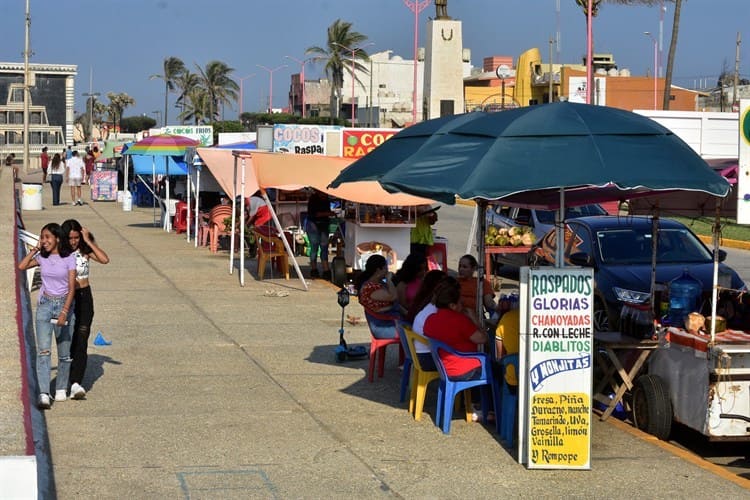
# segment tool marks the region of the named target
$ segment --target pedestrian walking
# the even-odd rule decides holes
[[[48,169],[50,158],[48,154],[48,147],[42,147],[42,152],[40,156],[41,166],[43,174],[43,183],[47,182]]]
[[[73,151],[71,159],[67,160],[66,167],[68,180],[68,184],[70,188],[71,199],[74,205],[83,205],[81,197],[81,185],[83,180],[85,169],[84,163],[79,156],[78,151]]]
[[[87,349],[94,313],[93,297],[89,280],[90,270],[90,260],[103,264],[109,263],[109,257],[96,243],[93,235],[75,219],[68,219],[62,223],[63,234],[68,238],[69,244],[74,253],[76,264],[76,272],[73,331],[70,351],[73,359],[70,371],[70,397],[77,400],[85,398],[86,392],[83,383],[87,362]]]
[[[39,242],[23,259],[18,265],[18,269],[23,271],[40,266],[41,285],[35,318],[36,336],[36,361],[37,381],[39,390],[38,405],[39,409],[49,409],[51,405],[50,389],[51,367],[51,342],[53,333],[57,344],[58,365],[54,400],[59,402],[67,399],[66,391],[71,361],[70,352],[71,333],[68,323],[69,315],[75,292],[76,263],[74,255],[60,225],[56,223],[49,223],[43,227],[40,233]]]
[[[60,154],[55,154],[52,158],[49,169],[50,178],[50,182],[52,190],[53,205],[55,206],[60,205],[60,193],[64,178],[65,169],[65,165]]]
[[[4,161],[6,167],[11,167],[13,172],[14,182],[18,182],[18,167],[15,166],[14,162],[15,158],[15,154],[14,153],[10,153],[5,159],[5,163]]]

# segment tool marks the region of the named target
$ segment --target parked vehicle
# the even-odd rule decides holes
[[[505,206],[501,205],[490,205],[486,214],[486,220],[488,231],[493,227],[497,229],[519,227],[525,231],[530,229],[534,236],[534,242],[541,240],[554,226],[556,211]],[[493,254],[494,272],[507,278],[518,280],[519,267],[527,265],[526,253],[503,253],[501,254]],[[566,208],[566,220],[584,216],[607,215],[606,209],[597,204],[579,206]]]
[[[595,294],[594,315],[595,329],[601,331],[618,329],[621,310],[624,303],[641,304],[649,303],[650,295],[652,248],[652,232],[653,218],[647,217],[594,216],[577,218],[566,221],[565,236],[565,262],[570,265],[593,267],[595,272]],[[682,274],[687,269],[692,276],[701,282],[704,296],[710,296],[713,284],[713,254],[694,233],[682,223],[669,219],[660,219],[657,249],[656,282],[665,285]],[[553,229],[542,238],[531,252],[534,262],[541,265],[553,265],[555,257],[556,235]],[[719,269],[719,276],[724,285],[736,290],[745,288],[744,282],[734,270],[722,263]],[[726,251],[719,250],[719,262],[725,261]]]

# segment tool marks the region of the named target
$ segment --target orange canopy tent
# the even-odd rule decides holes
[[[252,194],[260,189],[273,188],[284,190],[297,190],[308,186],[327,193],[331,196],[355,202],[382,205],[392,205],[413,206],[432,203],[432,200],[402,193],[388,193],[375,181],[367,181],[346,183],[335,189],[327,188],[332,180],[354,160],[328,156],[264,152],[253,150],[232,150],[212,148],[198,148],[197,152],[218,183],[226,193],[232,193],[233,207],[236,203],[238,194],[243,198]],[[240,284],[244,287],[244,219],[240,225]],[[307,285],[286,239],[282,239],[291,258],[296,272],[306,290]],[[279,232],[284,231],[264,190],[263,196],[268,206],[275,224]],[[231,275],[234,267],[234,254],[230,252],[229,271]],[[234,248],[234,234],[232,240],[230,248]],[[233,220],[238,210],[233,209]]]

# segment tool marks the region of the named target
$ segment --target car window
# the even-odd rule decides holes
[[[586,205],[566,208],[565,220],[569,219],[587,216],[600,215],[607,215],[607,213],[599,204]],[[556,210],[536,210],[536,216],[538,221],[543,224],[554,225]]]
[[[685,263],[696,262],[702,262],[711,259],[711,255],[706,249],[704,245],[689,231],[685,229],[665,229],[659,231],[659,237],[657,251],[657,262]]]
[[[650,264],[652,259],[652,237],[650,231],[629,229],[605,230],[599,231],[596,236],[598,243],[601,262],[609,264]],[[711,260],[711,255],[696,237],[686,229],[660,229],[657,250],[657,263],[696,263]]]
[[[516,218],[516,222],[521,225],[530,225],[531,219],[531,210],[524,208],[518,208],[518,212]]]

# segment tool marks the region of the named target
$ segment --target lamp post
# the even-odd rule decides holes
[[[650,38],[653,44],[653,55],[654,59],[653,76],[654,87],[653,91],[654,109],[655,111],[657,108],[658,82],[658,43],[656,39],[650,32],[647,31],[643,33]]]
[[[419,13],[431,3],[430,0],[404,0],[404,4],[414,13],[414,50],[413,73],[412,119],[412,123],[416,123],[417,103],[417,84],[418,66],[417,62],[418,56],[418,25]]]
[[[306,63],[314,59],[315,58],[307,58],[303,60],[298,59],[292,56],[286,55],[284,57],[300,64],[300,72],[301,94],[301,117],[305,119],[305,77],[304,68]],[[293,105],[292,110],[293,112]]]
[[[512,74],[510,67],[506,65],[499,65],[496,70],[496,74],[501,81],[501,110],[505,110],[505,79],[510,77]]]
[[[288,66],[286,64],[276,67],[272,69],[262,65],[257,64],[255,65],[265,70],[269,73],[269,105],[268,110],[269,114],[272,114],[272,98],[273,76],[274,72]]]
[[[90,135],[89,139],[93,141],[93,111],[94,105],[96,98],[102,95],[98,92],[89,92],[87,93],[82,93],[82,96],[89,98],[89,123]]]
[[[253,77],[257,75],[254,73],[243,77],[239,78],[240,82],[239,111],[239,118],[241,122],[241,116],[243,112],[244,94],[244,81]]]
[[[354,126],[354,120],[355,114],[354,110],[355,106],[354,102],[355,96],[355,54],[359,51],[363,51],[365,47],[374,45],[374,42],[370,42],[359,47],[351,48],[339,43],[334,42],[334,44],[342,48],[351,52],[351,70],[352,86],[351,109],[351,117],[350,121],[353,128]]]

